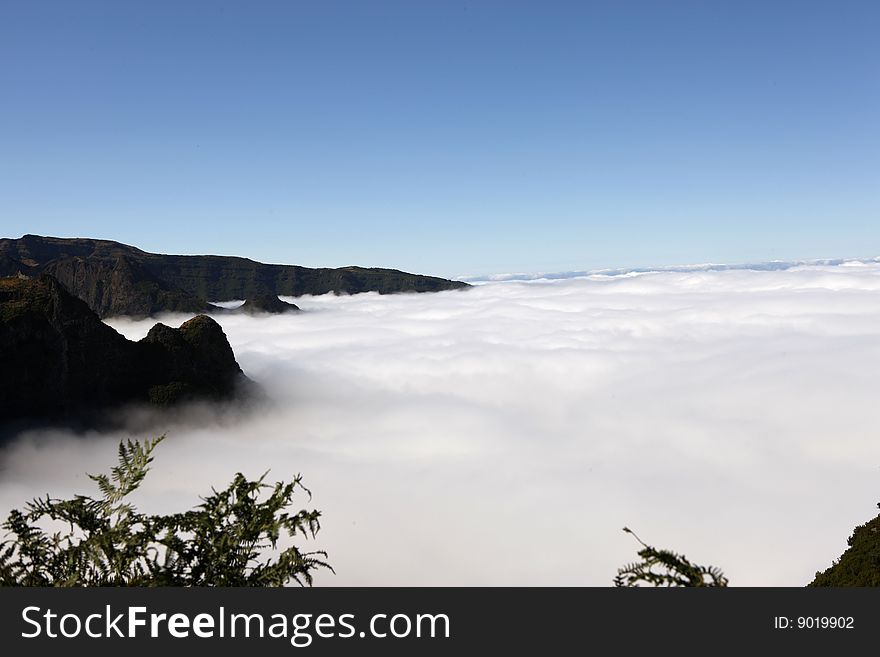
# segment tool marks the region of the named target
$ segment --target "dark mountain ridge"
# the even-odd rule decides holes
[[[84,301],[101,317],[116,315],[147,316],[167,311],[206,312],[212,309],[208,302],[212,300],[247,299],[278,295],[299,296],[309,294],[377,292],[383,294],[402,292],[429,292],[469,287],[467,283],[407,273],[391,269],[352,267],[314,269],[295,265],[265,264],[237,256],[153,254],[115,241],[80,238],[63,238],[26,235],[18,239],[0,239],[0,276],[51,274],[70,292]]]

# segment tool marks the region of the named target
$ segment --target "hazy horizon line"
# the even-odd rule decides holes
[[[702,271],[782,271],[801,266],[840,266],[848,264],[868,264],[880,262],[880,256],[822,258],[790,260],[773,260],[739,263],[700,263],[631,267],[602,268],[575,270],[503,273],[457,276],[450,279],[472,283],[568,279],[592,276],[605,276],[609,277],[648,273],[682,273]]]

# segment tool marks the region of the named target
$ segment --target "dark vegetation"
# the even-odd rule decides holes
[[[195,398],[222,399],[230,398],[248,383],[219,324],[208,316],[198,315],[176,328],[157,323],[143,340],[131,342],[105,323],[80,300],[71,295],[51,276],[43,275],[32,279],[0,278],[0,422],[18,418],[41,418],[66,417],[77,411],[129,402],[164,404]]]
[[[624,528],[625,532],[632,534],[643,547],[638,553],[641,560],[620,568],[613,584],[619,587],[634,587],[642,585],[681,587],[727,587],[728,581],[719,568],[711,566],[700,566],[693,563],[683,555],[666,550],[659,550],[644,543],[628,528]],[[880,514],[868,522],[857,527],[849,538],[847,550],[825,571],[817,572],[814,580],[807,585],[811,587],[867,587],[880,586]]]
[[[47,237],[26,235],[18,239],[0,239],[0,276],[36,276],[44,272],[52,275],[71,293],[85,302],[101,317],[116,315],[147,316],[166,311],[199,313],[213,310],[208,301],[274,297],[278,295],[299,296],[307,294],[378,292],[382,294],[400,292],[428,292],[468,287],[466,283],[412,274],[390,269],[352,267],[315,269],[291,265],[265,264],[239,257],[205,255],[201,256],[163,255],[148,253],[134,247],[107,240]]]
[[[237,473],[229,486],[208,496],[193,510],[167,515],[146,515],[127,501],[146,476],[158,439],[142,444],[129,442],[119,444],[119,464],[107,475],[89,476],[99,486],[99,498],[78,495],[70,499],[37,498],[22,510],[12,510],[2,527],[9,533],[0,547],[0,585],[14,586],[281,586],[292,582],[311,586],[316,569],[331,569],[323,551],[302,552],[297,546],[280,547],[280,541],[290,537],[314,537],[319,528],[319,510],[289,512],[295,492],[309,493],[298,474],[291,482],[264,483],[265,475],[254,482]],[[51,521],[63,523],[65,529],[51,533],[44,526]]]
[[[880,515],[866,523],[856,527],[848,540],[848,549],[825,571],[817,572],[815,578],[809,585],[813,587],[847,587],[880,586]]]
[[[632,535],[643,547],[638,553],[641,560],[627,565],[620,569],[614,579],[614,586],[619,587],[636,587],[642,584],[669,587],[728,587],[728,580],[718,568],[713,566],[702,566],[694,564],[683,555],[667,550],[657,549],[644,543],[633,531],[625,527],[623,531]]]

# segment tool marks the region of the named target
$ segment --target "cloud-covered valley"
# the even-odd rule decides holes
[[[880,364],[880,263],[868,261],[781,269],[671,271],[485,283],[468,290],[428,294],[301,297],[294,300],[306,313],[278,316],[218,315],[244,372],[263,386],[273,402],[248,413],[230,409],[193,409],[165,420],[168,439],[158,449],[153,469],[134,501],[145,511],[183,510],[240,471],[253,478],[271,468],[270,480],[302,472],[324,525],[311,547],[326,549],[337,574],[318,573],[317,585],[608,585],[619,566],[634,559],[638,545],[620,530],[626,524],[648,542],[724,568],[733,585],[803,585],[841,553],[852,528],[873,516],[880,492],[880,407],[875,386]],[[46,491],[57,495],[94,490],[83,473],[105,471],[113,464],[116,444],[127,432],[72,434],[57,429],[25,432],[4,449],[0,463],[0,514]],[[108,322],[129,338],[142,338],[154,322],[115,319]],[[172,315],[162,320],[174,327],[186,318]]]

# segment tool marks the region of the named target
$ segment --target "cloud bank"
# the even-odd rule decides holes
[[[862,261],[780,268],[638,272],[567,279],[486,283],[469,290],[420,295],[301,297],[295,301],[306,312],[289,316],[219,316],[244,371],[267,389],[275,403],[251,414],[203,408],[167,419],[168,440],[158,449],[154,468],[135,500],[147,512],[190,508],[212,486],[223,486],[237,470],[255,478],[269,467],[278,479],[301,471],[325,520],[314,546],[326,549],[338,574],[318,573],[317,585],[609,585],[618,567],[634,558],[639,545],[619,530],[627,524],[653,545],[682,551],[698,562],[722,566],[734,585],[803,585],[842,552],[851,529],[874,515],[880,480],[880,406],[876,399],[876,373],[880,368],[880,262]],[[93,491],[83,473],[108,470],[123,432],[80,435],[45,430],[23,434],[2,453],[0,513],[36,495]],[[130,339],[144,336],[152,321],[109,321]],[[164,318],[173,326],[185,318]]]

